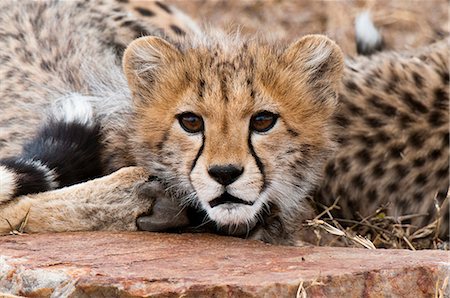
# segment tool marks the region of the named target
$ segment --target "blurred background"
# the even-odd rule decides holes
[[[375,26],[380,30],[385,42],[385,49],[406,49],[415,48],[443,38],[449,35],[449,0],[443,0],[337,0],[333,1],[315,0],[169,0],[168,2],[178,7],[201,23],[209,24],[230,31],[240,28],[243,33],[250,34],[258,32],[279,38],[291,40],[308,33],[323,33],[334,39],[342,48],[347,55],[356,55],[356,50],[354,38],[354,20],[359,13],[365,10],[370,10]]]

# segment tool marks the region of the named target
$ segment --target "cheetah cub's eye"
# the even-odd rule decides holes
[[[250,126],[251,130],[262,133],[268,131],[273,128],[276,123],[279,116],[279,115],[272,113],[268,111],[262,111],[252,116],[251,120],[250,121]]]
[[[186,131],[190,133],[197,133],[203,131],[204,127],[203,120],[200,116],[198,116],[191,112],[187,112],[179,115],[177,117],[181,127]]]

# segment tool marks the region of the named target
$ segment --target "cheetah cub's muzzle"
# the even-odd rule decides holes
[[[231,165],[227,165],[225,166],[214,166],[208,169],[208,173],[212,178],[220,184],[224,186],[225,190],[220,196],[213,200],[209,202],[210,207],[213,208],[220,205],[230,203],[230,204],[234,203],[238,204],[253,205],[253,202],[249,202],[238,198],[233,196],[228,193],[226,187],[231,184],[235,181],[241,176],[244,171],[242,167]]]

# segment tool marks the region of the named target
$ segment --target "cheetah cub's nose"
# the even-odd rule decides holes
[[[244,170],[244,169],[245,168],[230,164],[225,166],[219,165],[215,165],[209,168],[208,172],[209,174],[214,180],[223,185],[226,186],[232,183],[237,180]]]

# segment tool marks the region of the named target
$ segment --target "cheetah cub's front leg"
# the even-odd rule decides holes
[[[122,169],[108,176],[61,189],[17,197],[7,203],[2,205],[0,209],[0,233],[8,233],[11,229],[10,224],[15,230],[25,220],[24,232],[54,232],[100,230],[136,230],[136,219],[140,214],[147,213],[152,207],[154,199],[138,195],[137,188],[146,181],[148,174],[144,169],[131,167]]]
[[[0,234],[5,234],[19,227],[23,222],[23,232],[59,232],[100,230],[123,231],[134,231],[138,229],[136,222],[140,215],[146,214],[142,223],[146,230],[157,231],[187,225],[187,217],[171,199],[166,197],[158,181],[148,181],[149,173],[141,167],[129,167],[121,169],[110,175],[61,189],[29,195],[17,197],[7,203],[2,205],[0,209]]]

